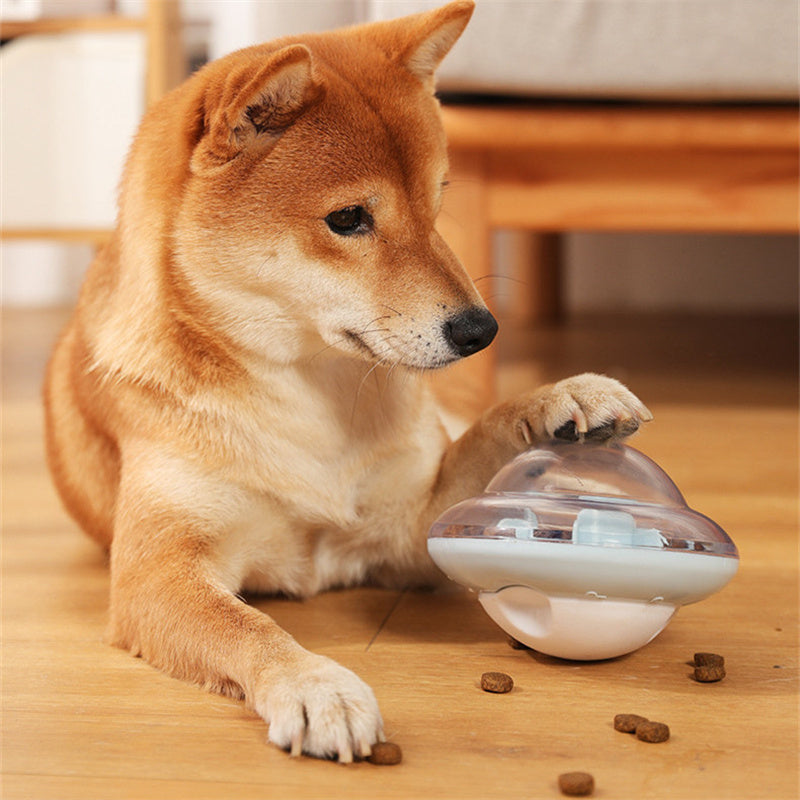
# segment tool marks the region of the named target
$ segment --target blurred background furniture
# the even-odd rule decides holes
[[[94,249],[107,239],[116,216],[116,189],[129,144],[145,108],[179,82],[187,72],[182,42],[180,5],[172,0],[77,0],[3,0],[0,24],[0,63],[3,79],[0,114],[4,122],[0,138],[3,293],[3,305],[46,305],[72,302]]]
[[[139,31],[145,35],[147,62],[145,80],[145,96],[148,105],[163,95],[182,78],[184,72],[180,44],[180,4],[166,0],[145,0],[142,8],[136,6],[133,15],[115,12],[115,4],[97,0],[85,0],[80,4],[46,2],[38,8],[42,15],[28,18],[24,11],[30,4],[22,3],[23,9],[13,14],[14,0],[6,0],[5,15],[0,21],[0,40],[6,41],[24,36],[87,32]],[[59,13],[65,11],[73,12],[66,16]]]
[[[575,230],[602,231],[796,233],[798,229],[798,118],[796,108],[767,105],[664,105],[471,104],[446,106],[444,114],[451,153],[451,178],[461,194],[460,202],[469,207],[469,224],[449,224],[448,239],[477,277],[491,272],[490,235],[495,228],[547,232],[529,255],[530,290],[517,292],[518,313],[544,319],[558,316],[562,308],[558,233]]]
[[[451,152],[451,181],[460,188],[451,205],[445,207],[440,226],[444,236],[475,278],[492,274],[492,234],[497,229],[510,229],[538,234],[519,238],[507,264],[505,280],[517,283],[504,312],[521,324],[558,319],[563,311],[562,234],[573,231],[796,233],[798,229],[798,121],[796,109],[760,105],[715,107],[691,105],[628,106],[520,105],[469,105],[445,107],[445,120]],[[471,367],[476,387],[493,385],[494,367],[491,350]],[[769,265],[761,265],[753,277],[759,280],[768,275]]]
[[[44,15],[25,19],[25,11],[38,9],[29,3],[9,3],[0,22],[4,76],[4,141],[11,139],[4,148],[3,238],[103,242],[110,227],[59,224],[59,211],[42,202],[40,189],[24,173],[45,166],[51,175],[59,175],[59,165],[47,163],[48,156],[58,160],[66,152],[42,146],[37,138],[35,158],[29,158],[18,138],[31,137],[27,125],[20,125],[21,132],[15,137],[16,124],[26,111],[35,117],[40,109],[50,116],[43,135],[63,140],[59,113],[68,105],[86,104],[77,117],[85,130],[74,134],[77,141],[95,140],[122,144],[114,154],[118,163],[121,148],[123,157],[133,130],[145,108],[182,79],[185,73],[180,44],[180,4],[166,0],[147,0],[129,14],[115,12],[113,4],[97,0],[80,3],[45,2],[37,7]],[[124,92],[122,116],[128,128],[121,137],[113,122],[115,97]],[[123,78],[123,85],[102,84],[100,72],[104,67],[112,69],[112,78]],[[69,186],[65,205],[80,205],[79,186]],[[46,88],[54,79],[64,100],[52,102]],[[27,70],[30,83],[18,92],[15,77]],[[107,207],[105,220],[113,221],[113,196],[100,199]],[[94,189],[90,171],[79,157],[77,166],[85,171],[89,190]],[[23,198],[24,186],[33,184],[30,196]],[[36,225],[38,209],[28,207],[40,206],[41,222]],[[72,87],[61,81],[65,78],[76,82]],[[71,74],[58,78],[60,68]],[[49,194],[58,194],[58,187],[54,185]],[[37,86],[36,69],[41,77]]]

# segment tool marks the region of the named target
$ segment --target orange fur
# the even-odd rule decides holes
[[[454,443],[448,439],[422,372],[450,363],[489,343],[495,325],[461,265],[434,229],[447,167],[445,142],[433,89],[433,71],[468,21],[473,3],[462,0],[432,12],[385,23],[279,41],[234,53],[203,68],[146,114],[123,176],[117,229],[89,270],[75,313],[53,354],[45,387],[48,451],[53,477],[69,512],[111,553],[110,639],[171,674],[246,699],[270,724],[270,738],[284,749],[347,760],[364,755],[382,735],[382,721],[372,691],[349,670],[303,649],[273,621],[238,598],[242,589],[303,595],[366,581],[402,586],[439,580],[425,548],[427,527],[446,506],[477,492],[508,458],[573,419],[579,432],[616,420],[621,436],[650,414],[622,385],[601,376],[578,376],[490,409]]]

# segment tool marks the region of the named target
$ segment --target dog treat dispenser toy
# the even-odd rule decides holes
[[[675,484],[651,459],[625,444],[552,444],[525,452],[503,467],[489,484],[484,494],[452,506],[436,521],[429,532],[428,549],[433,560],[451,579],[473,590],[490,617],[510,635],[539,652],[567,659],[592,660],[616,657],[639,649],[661,632],[681,605],[697,602],[724,588],[738,569],[738,552],[730,537],[710,519],[689,508]]]

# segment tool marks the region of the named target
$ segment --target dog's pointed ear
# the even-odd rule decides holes
[[[202,133],[192,156],[192,171],[201,172],[223,166],[251,147],[270,145],[309,108],[319,100],[323,93],[323,86],[314,79],[311,53],[305,45],[291,45],[271,54],[266,61],[254,64],[249,60],[237,68],[232,69],[223,79],[209,86],[204,101]]]
[[[407,19],[411,26],[405,32],[407,44],[399,53],[399,60],[413,74],[433,90],[433,76],[436,69],[460,36],[472,16],[475,4],[472,0],[458,0],[431,12],[423,13]]]

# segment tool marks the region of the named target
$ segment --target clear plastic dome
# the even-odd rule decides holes
[[[725,531],[707,517],[689,508],[675,484],[655,462],[637,450],[621,444],[555,444],[527,451],[502,468],[492,480],[483,495],[463,502],[449,509],[431,528],[430,537],[480,537],[537,540],[606,547],[645,547],[737,557],[736,547]]]

